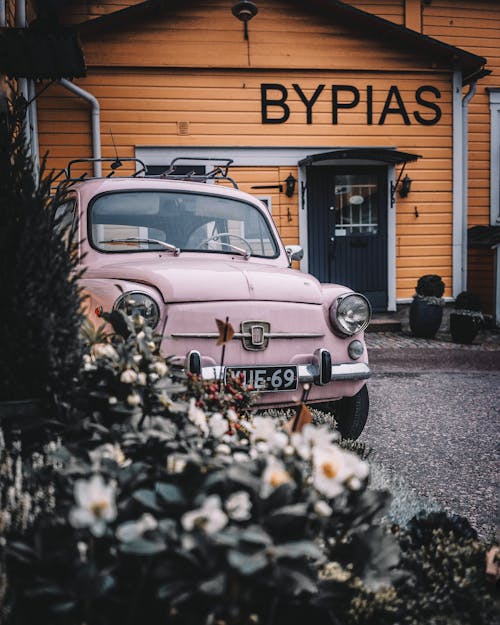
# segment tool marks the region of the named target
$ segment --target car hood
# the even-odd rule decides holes
[[[181,257],[123,261],[87,269],[85,278],[106,278],[147,284],[156,288],[160,291],[165,302],[213,301],[232,300],[257,300],[294,302],[319,304],[323,302],[320,283],[311,276],[292,269],[276,267],[257,263],[251,264],[244,260],[228,261],[217,259],[186,258]]]

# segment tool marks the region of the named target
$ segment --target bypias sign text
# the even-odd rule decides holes
[[[377,109],[374,103],[374,87],[368,84],[364,90],[351,85],[331,85],[331,90],[326,90],[326,85],[322,84],[318,85],[314,91],[307,89],[308,96],[299,84],[293,83],[292,88],[298,95],[305,110],[307,124],[313,124],[314,107],[320,98],[329,97],[331,104],[331,123],[335,125],[348,122],[348,116],[347,111],[362,106],[366,111],[366,121],[367,125],[377,124],[382,125],[391,120],[400,119],[406,126],[415,123],[427,126],[436,125],[442,116],[441,107],[435,102],[442,97],[439,89],[430,85],[419,86],[414,92],[411,101],[405,102],[398,87],[394,85],[390,86],[383,98],[383,105]],[[263,124],[283,124],[289,119],[292,105],[288,102],[289,91],[284,85],[277,83],[262,83],[261,88],[261,111]]]

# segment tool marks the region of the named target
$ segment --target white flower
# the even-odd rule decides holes
[[[158,399],[161,404],[166,408],[168,408],[172,406],[172,401],[170,397],[165,391],[160,391],[162,392],[158,395]]]
[[[127,402],[130,406],[134,407],[137,406],[141,403],[141,399],[140,395],[136,393],[133,393],[127,396]]]
[[[137,335],[136,338],[139,340],[141,340],[145,338],[145,333],[142,329]]]
[[[181,521],[184,530],[191,531],[196,528],[201,529],[208,534],[215,533],[227,525],[228,518],[222,509],[219,495],[212,495],[207,497],[200,508],[189,511],[182,516]]]
[[[139,363],[140,363],[143,357],[141,354],[135,354],[133,357],[134,362]]]
[[[239,521],[243,521],[248,520],[251,516],[252,503],[248,492],[244,491],[237,491],[229,496],[225,503],[225,507],[229,517],[234,520]]]
[[[214,437],[219,438],[223,436],[228,431],[229,425],[228,421],[219,413],[214,413],[209,420],[209,424],[211,432]]]
[[[119,525],[116,531],[116,535],[119,540],[123,542],[128,542],[136,540],[142,536],[146,531],[150,531],[156,529],[158,525],[157,521],[150,513],[145,513],[136,521],[129,521]]]
[[[230,455],[231,453],[231,448],[228,444],[222,443],[217,446],[215,450],[218,454],[226,455]]]
[[[75,500],[77,505],[71,509],[69,519],[71,524],[76,528],[81,528],[88,527],[93,535],[98,537],[103,535],[105,531],[107,522],[113,521],[116,516],[115,494],[116,490],[113,484],[105,484],[101,475],[94,475],[88,480],[76,480],[74,487],[74,492]]]
[[[233,457],[232,455],[234,461],[237,462],[244,462],[249,461],[250,458],[248,454],[244,452],[238,451],[233,453]]]
[[[266,460],[266,467],[263,472],[261,479],[261,486],[260,493],[263,498],[265,498],[269,496],[273,490],[292,479],[285,466],[280,460],[270,454]]]
[[[325,517],[330,517],[333,511],[326,501],[322,500],[317,500],[314,504],[314,510],[318,516]]]
[[[108,400],[108,404],[113,405],[117,404],[118,399],[114,396],[109,396]]]
[[[331,445],[332,441],[337,440],[340,435],[336,432],[331,430],[326,426],[317,426],[310,424],[306,424],[301,433],[293,433],[291,437],[292,443],[300,456],[305,459],[310,459],[313,448],[323,447],[327,447]]]
[[[168,473],[173,474],[179,474],[183,472],[188,462],[183,458],[179,456],[172,455],[167,457],[167,461],[166,465]]]
[[[120,466],[124,467],[129,465],[132,461],[127,460],[119,444],[106,443],[89,452],[89,455],[95,468],[99,468],[100,464],[102,460],[109,459],[115,461]]]
[[[126,369],[121,373],[120,380],[122,383],[131,384],[137,381],[137,373],[132,369]]]
[[[154,373],[150,373],[149,375],[149,379],[152,383],[156,382],[159,378],[158,374]]]
[[[263,442],[268,444],[271,449],[282,449],[289,443],[288,435],[284,432],[277,429],[276,423],[272,418],[266,417],[260,417],[258,416],[254,418],[250,428],[250,437],[253,443]]]
[[[361,460],[356,454],[341,449],[337,446],[332,445],[328,446],[314,448],[312,453],[313,463],[313,484],[318,491],[329,498],[333,498],[343,491],[347,482],[352,479],[363,480],[368,475],[369,469],[368,463]]]
[[[112,360],[119,360],[119,356],[117,352],[113,346],[109,344],[105,343],[97,343],[92,346],[92,354],[97,358],[108,358]]]
[[[154,362],[151,366],[151,368],[158,376],[162,377],[166,375],[168,371],[168,368],[166,364],[162,361],[159,360]]]
[[[147,382],[147,378],[146,373],[142,372],[140,372],[137,376],[137,380],[139,385],[145,386]]]
[[[199,428],[206,437],[209,433],[207,422],[207,418],[204,412],[201,408],[197,407],[194,398],[191,398],[189,403],[188,416],[189,420]]]

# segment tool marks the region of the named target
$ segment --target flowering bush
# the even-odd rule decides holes
[[[481,583],[479,560],[485,549],[468,535],[451,568],[443,549],[454,550],[447,516],[418,520],[408,531],[391,529],[379,520],[387,505],[388,494],[366,488],[370,473],[365,448],[354,454],[327,425],[306,425],[301,432],[286,433],[275,418],[250,414],[250,395],[237,380],[228,385],[178,377],[158,352],[158,340],[139,318],[131,320],[119,313],[106,317],[121,332],[90,346],[83,362],[82,385],[75,410],[82,418],[60,438],[27,455],[22,453],[19,439],[0,440],[1,511],[0,516],[0,623],[7,625],[105,625],[126,624],[233,625],[303,623],[373,625],[434,623],[444,625],[445,620],[429,620],[434,611],[441,616],[461,589],[478,591],[474,623],[491,622],[490,596]],[[446,583],[432,574],[422,556],[446,573]],[[431,592],[431,600],[422,602],[422,592]]]
[[[283,622],[301,608],[322,615],[333,609],[329,597],[356,580],[368,593],[390,584],[399,553],[395,539],[373,521],[386,503],[387,495],[366,490],[368,464],[355,454],[336,445],[337,434],[326,427],[306,426],[301,433],[286,434],[272,418],[239,413],[236,409],[249,404],[248,393],[236,383],[223,387],[175,378],[169,366],[158,354],[158,341],[140,319],[131,320],[121,316],[109,319],[122,331],[108,342],[92,345],[84,360],[84,383],[78,407],[82,415],[81,430],[45,449],[43,457],[43,481],[51,487],[53,506],[38,511],[29,525],[3,527],[3,558],[9,573],[6,600],[17,623],[136,623],[224,623]],[[24,472],[33,479],[33,467],[27,462]],[[335,575],[327,566],[336,561]]]

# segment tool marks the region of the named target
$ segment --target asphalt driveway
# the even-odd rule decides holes
[[[371,405],[369,420],[360,439],[373,449],[371,459],[396,481],[402,480],[417,497],[422,497],[451,512],[465,516],[483,537],[490,536],[498,524],[499,460],[498,436],[500,429],[500,340],[495,336],[484,337],[471,346],[462,346],[445,341],[431,341],[387,333],[367,335],[373,376],[369,383]]]

